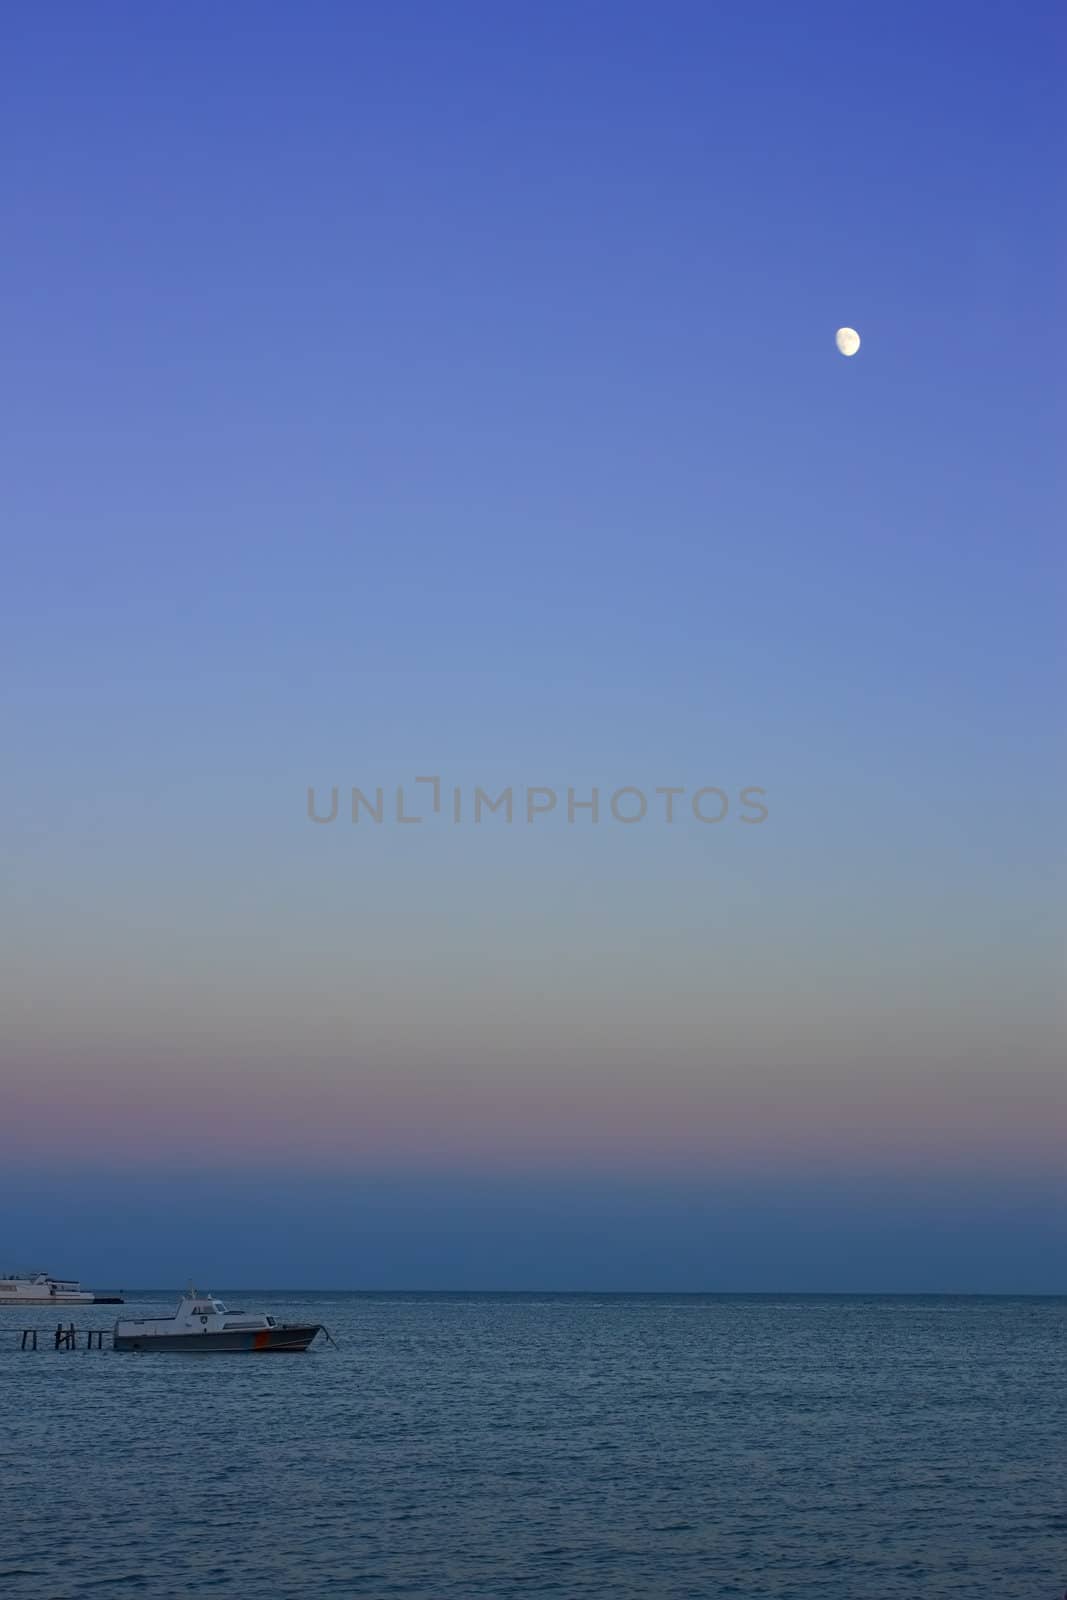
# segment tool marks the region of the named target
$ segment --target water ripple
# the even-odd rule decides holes
[[[1056,1600],[1067,1582],[1067,1300],[541,1296],[273,1296],[258,1297],[282,1314],[326,1321],[342,1348],[269,1361],[18,1351],[12,1331],[27,1312],[0,1311],[0,1590],[6,1600],[71,1600],[111,1593],[180,1600],[196,1592],[418,1600],[605,1600],[719,1600],[737,1594],[769,1600]],[[105,1327],[113,1314],[99,1308],[78,1319]]]

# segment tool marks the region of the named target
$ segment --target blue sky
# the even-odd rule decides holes
[[[453,1218],[440,1255],[467,1284],[596,1278],[566,1239],[588,1216],[620,1282],[656,1278],[627,1221],[636,1204],[661,1218],[676,1287],[702,1287],[702,1232],[656,1193],[681,1164],[705,1211],[750,1196],[738,1286],[780,1287],[781,1215],[753,1204],[770,1175],[817,1223],[789,1258],[820,1287],[957,1281],[938,1237],[955,1239],[968,1287],[1018,1286],[1021,1214],[1051,1217],[1062,1195],[1063,1069],[1063,205],[1063,23],[1050,6],[495,6],[455,6],[55,7],[6,19],[4,304],[5,580],[0,598],[4,664],[0,1081],[20,1167],[59,1183],[203,1165],[206,1190],[231,1168],[270,1206],[311,1207],[315,1181],[380,1184],[410,1221],[378,1275],[439,1283],[417,1243],[422,1216]],[[305,790],[408,784],[422,772],[459,787],[765,787],[765,826],[569,826],[560,814],[528,828],[309,826]],[[499,1229],[470,1230],[466,1184],[492,1217],[550,1185],[560,1216],[519,1262]],[[153,1224],[116,1223],[125,1277],[153,1277]],[[218,1281],[241,1279],[251,1223],[235,1215],[215,1241]],[[324,1282],[359,1281],[344,1205],[319,1271]],[[929,1223],[892,1244],[918,1173]],[[37,1248],[74,1272],[60,1210]],[[868,1219],[872,1260],[849,1266],[856,1217]],[[864,338],[850,362],[832,344],[842,323]],[[295,1241],[278,1264],[279,1281],[302,1279]]]

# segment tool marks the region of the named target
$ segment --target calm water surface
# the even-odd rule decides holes
[[[742,1595],[814,1600],[1060,1599],[1067,1582],[1067,1300],[240,1293],[231,1303],[326,1322],[341,1345],[301,1356],[204,1358],[17,1351],[14,1328],[50,1320],[28,1307],[0,1311],[0,1593],[8,1600],[75,1600],[82,1596],[184,1597],[220,1590],[237,1597],[525,1597],[693,1600]],[[78,1326],[111,1326],[115,1307],[69,1309]],[[172,1308],[173,1296],[137,1296],[129,1315]]]

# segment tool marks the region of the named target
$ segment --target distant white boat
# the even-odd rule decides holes
[[[283,1323],[264,1313],[231,1310],[222,1302],[209,1294],[202,1294],[190,1287],[172,1316],[164,1318],[120,1319],[114,1325],[113,1346],[116,1351],[164,1351],[201,1354],[226,1353],[304,1352],[323,1328],[319,1323]]]
[[[57,1279],[45,1272],[24,1276],[11,1275],[0,1278],[0,1309],[6,1304],[13,1305],[123,1303],[119,1296],[99,1296],[82,1288],[79,1281]]]

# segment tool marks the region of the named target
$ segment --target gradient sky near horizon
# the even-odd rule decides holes
[[[972,6],[248,4],[163,10],[103,2],[7,12],[3,29],[3,479],[0,1086],[6,1237],[0,1256],[109,1280],[514,1287],[1055,1289],[1064,1287],[1064,478],[1064,19],[1048,4]],[[613,790],[684,787],[677,822],[612,820]],[[441,775],[444,810],[406,827],[391,814],[395,787],[429,813],[428,774]],[[521,814],[472,822],[470,796],[510,785]],[[688,799],[705,785],[735,797],[721,825],[695,822]],[[387,793],[386,821],[346,820],[351,787]],[[308,822],[307,787],[343,794],[336,823]],[[533,784],[559,793],[556,812],[525,823],[521,796]],[[767,822],[742,824],[735,798],[746,784],[766,790]],[[597,786],[603,814],[566,820],[566,792]],[[862,333],[854,360],[834,350],[839,325]]]

